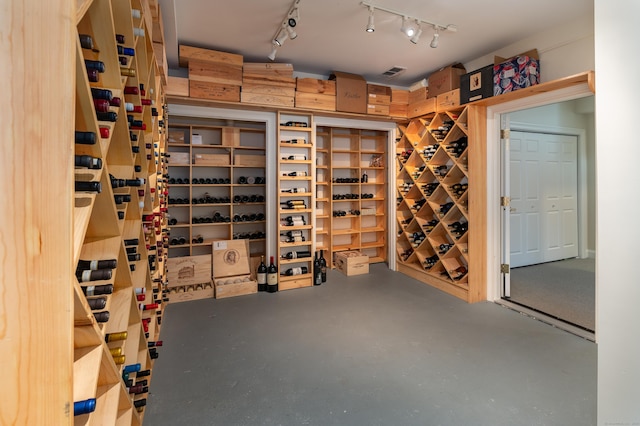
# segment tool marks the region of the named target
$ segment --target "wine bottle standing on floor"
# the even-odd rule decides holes
[[[271,293],[278,291],[278,270],[274,262],[274,257],[270,255],[270,264],[267,271],[267,291]]]
[[[323,250],[320,250],[320,256],[319,260],[321,272],[321,280],[323,283],[327,281],[327,264],[326,259],[325,259],[323,254]]]
[[[313,284],[316,285],[321,285],[322,283],[322,277],[320,260],[318,256],[318,253],[316,252],[314,257],[313,272],[314,279]]]
[[[257,269],[257,281],[258,291],[266,291],[267,289],[267,268],[264,262],[264,256],[261,256],[261,261]]]

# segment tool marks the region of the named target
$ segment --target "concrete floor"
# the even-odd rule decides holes
[[[401,274],[390,271],[382,264],[372,266],[370,275],[347,277],[330,270],[328,282],[318,287],[269,294],[265,293],[220,300],[204,300],[168,305],[161,334],[164,344],[154,369],[145,421],[146,425],[418,425],[564,425],[592,425],[596,423],[596,344],[490,302],[470,305]]]

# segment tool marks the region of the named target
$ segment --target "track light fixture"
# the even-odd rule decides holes
[[[278,28],[272,41],[272,50],[268,57],[271,61],[274,61],[278,48],[282,46],[287,39],[293,40],[297,38],[297,34],[294,29],[297,25],[300,18],[298,6],[299,6],[301,0],[294,0],[282,23]]]
[[[418,18],[412,17],[405,13],[391,9],[375,5],[366,0],[361,2],[361,4],[369,9],[369,20],[366,29],[367,32],[374,32],[373,17],[376,9],[402,17],[402,22],[401,31],[409,38],[412,43],[417,44],[421,35],[423,25],[434,28],[435,33],[430,45],[433,49],[438,46],[439,38],[439,31],[457,32],[457,28],[454,24],[443,25]]]
[[[433,48],[437,48],[439,40],[439,35],[438,28],[436,28],[434,33],[433,38],[430,44],[430,47]]]
[[[369,6],[369,13],[368,24],[366,28],[366,32],[370,32],[370,33],[375,31],[374,18],[374,8],[371,6]]]

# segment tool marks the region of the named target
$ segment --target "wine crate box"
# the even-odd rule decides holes
[[[390,109],[389,105],[384,105],[368,104],[367,107],[367,114],[372,115],[379,115],[388,116],[390,111]]]
[[[460,105],[460,89],[456,89],[451,91],[441,94],[436,98],[437,102],[436,107],[438,111],[444,111],[449,109],[454,108]]]
[[[537,49],[533,49],[528,51],[507,59],[496,56],[494,60],[493,72],[494,80],[494,96],[539,84],[540,82],[540,64]]]
[[[234,165],[238,166],[265,167],[266,161],[266,157],[263,155],[252,155],[234,154]]]
[[[419,87],[418,89],[411,91],[409,91],[407,95],[408,103],[409,104],[419,102],[428,99],[428,88],[426,87]]]
[[[248,83],[244,82],[241,88],[241,96],[245,94],[250,94],[271,95],[289,97],[293,98],[295,95],[295,89],[291,87],[277,86],[265,83]]]
[[[367,84],[367,101],[368,105],[386,105],[388,106],[391,102],[391,97],[392,93],[391,88],[387,86],[379,85]]]
[[[464,104],[475,101],[488,98],[493,96],[494,92],[493,65],[489,65],[461,76],[460,89],[460,104]]]
[[[407,105],[409,102],[409,92],[408,90],[398,89],[392,89],[391,94],[391,103],[394,104],[402,104]],[[425,93],[425,99],[426,97],[426,91]]]
[[[190,62],[193,60],[224,64],[242,67],[243,65],[243,56],[241,55],[206,49],[183,45],[179,45],[179,65],[182,67],[188,67]]]
[[[188,78],[184,78],[178,77],[168,76],[167,81],[166,91],[167,95],[182,96],[189,97],[189,82]]]
[[[462,64],[456,63],[458,64],[453,64],[431,74],[428,79],[428,97],[430,98],[435,97],[443,93],[460,88],[460,77],[467,72]]]
[[[389,106],[389,114],[391,117],[406,118],[407,118],[408,110],[408,105],[406,104],[399,104],[391,103]]]
[[[411,103],[408,105],[407,114],[408,118],[418,117],[426,114],[431,113],[436,111],[437,98],[431,98]]]
[[[173,303],[210,298],[214,298],[214,290],[212,282],[202,285],[194,285],[174,287],[170,289],[168,296],[169,300],[169,303]]]
[[[215,293],[216,299],[243,295],[257,293],[257,282],[251,278],[251,268],[249,254],[249,241],[245,239],[229,240],[215,241],[213,244],[213,253],[212,258]]]
[[[172,165],[189,165],[191,162],[190,154],[186,153],[172,152],[170,155],[169,160],[169,164]]]
[[[221,166],[226,166],[230,165],[230,154],[205,154],[195,153],[194,156],[194,164],[198,165]]]
[[[297,78],[296,85],[296,91],[299,92],[314,94],[331,95],[335,97],[336,93],[336,82],[329,80],[324,80],[309,78]],[[335,111],[335,105],[334,108]]]
[[[211,263],[211,255],[201,255],[197,256],[189,256],[170,258],[167,261],[167,288],[211,283],[212,274]]]
[[[206,99],[219,101],[240,102],[240,86],[230,85],[226,85],[202,81],[193,80],[189,79],[189,93],[191,98]]]
[[[365,254],[359,251],[352,250],[352,251],[335,252],[333,262],[337,270],[348,276],[360,275],[369,273],[369,257]]]
[[[268,94],[241,92],[241,102],[243,103],[263,105],[275,106],[291,108],[295,105],[294,96],[283,96]]]
[[[295,99],[295,105],[297,108],[314,109],[328,111],[336,111],[336,95],[301,92],[296,92]]]
[[[330,80],[336,80],[336,111],[345,112],[349,112],[367,114],[367,84],[365,80],[362,76],[342,72],[334,71],[330,76]]]
[[[223,85],[241,86],[243,77],[242,70],[242,66],[234,65],[230,65],[222,63],[217,63],[195,60],[189,60],[189,80],[215,83]]]
[[[177,131],[173,130],[169,130],[168,135],[168,142],[171,143],[179,143],[184,144],[185,142],[185,135],[184,131],[181,130]]]

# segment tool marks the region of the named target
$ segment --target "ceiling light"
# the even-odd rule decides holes
[[[437,48],[438,46],[439,38],[439,34],[437,28],[436,31],[430,44],[430,47],[433,48]]]
[[[293,26],[287,24],[286,29],[288,36],[289,39],[293,40],[297,38],[297,34],[293,28],[294,24]]]
[[[406,15],[405,17],[404,15],[402,24],[401,31],[406,34],[407,37],[413,37],[416,32],[417,28],[415,24],[415,21],[410,20]]]
[[[422,33],[422,30],[420,26],[418,24],[418,28],[416,32],[410,40],[413,44],[417,44],[420,37]]]
[[[278,50],[278,46],[274,44],[270,54],[268,55],[268,59],[272,61],[275,61],[276,55]]]
[[[273,44],[279,47],[282,46],[288,37],[288,34],[283,28],[273,40]]]
[[[371,6],[369,6],[369,13],[368,24],[365,31],[371,33],[375,31],[374,18],[374,8]]]

